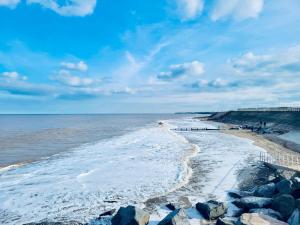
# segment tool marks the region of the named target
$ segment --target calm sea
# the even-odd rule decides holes
[[[75,148],[81,145],[115,137],[156,122],[163,119],[169,119],[182,117],[182,115],[168,114],[108,114],[106,115],[0,115],[0,167],[7,166],[13,164],[33,161]]]

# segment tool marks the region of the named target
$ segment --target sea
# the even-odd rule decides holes
[[[207,168],[203,178],[207,177],[200,186],[204,186],[202,195],[213,192],[222,197],[227,189],[232,188],[236,185],[236,171],[243,165],[249,163],[249,157],[256,157],[262,149],[253,145],[252,141],[216,132],[177,132],[175,128],[191,127],[204,128],[214,128],[217,124],[209,124],[193,117],[198,115],[166,114],[114,114],[112,115],[0,115],[0,224],[7,225],[16,225],[47,220],[54,221],[70,221],[89,222],[105,210],[131,204],[143,207],[144,202],[148,199],[169,193],[187,184],[192,172],[189,166],[189,160],[194,157]]]

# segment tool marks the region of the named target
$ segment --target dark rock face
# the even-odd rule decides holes
[[[299,209],[296,209],[290,217],[287,222],[288,222],[289,225],[299,225],[300,223],[300,213]]]
[[[166,206],[167,208],[173,211],[174,210],[178,207],[174,206],[176,205],[172,203],[168,203]]]
[[[256,213],[260,214],[267,215],[276,219],[281,220],[283,219],[280,213],[274,210],[270,209],[260,208],[262,209],[252,209],[248,212],[252,213]]]
[[[239,198],[251,196],[253,195],[253,192],[242,191],[236,190],[232,190],[228,192],[228,195],[233,198]]]
[[[294,198],[290,195],[285,194],[280,196],[279,196],[273,199],[272,208],[273,209],[277,211],[282,215],[284,219],[288,219],[291,215],[293,212],[295,208],[295,202]]]
[[[118,210],[117,214],[112,218],[112,225],[144,225],[148,224],[150,216],[149,214],[144,211],[133,206],[127,206],[126,208],[122,207]]]
[[[218,218],[217,223],[216,221],[216,225],[234,225],[236,221],[233,220],[228,218]]]
[[[163,220],[158,223],[158,225],[190,225],[190,224],[187,217],[185,212],[184,209],[177,209],[167,215]]]
[[[221,216],[225,214],[227,211],[227,206],[223,203],[211,200],[205,203],[198,203],[196,204],[196,208],[199,212],[199,213],[203,215],[204,218],[209,220],[212,219],[216,219]]]
[[[280,221],[269,216],[255,213],[244,213],[240,218],[237,224],[238,225],[288,225],[287,223]]]
[[[299,209],[300,211],[300,199],[297,199],[295,202],[295,207]]]
[[[276,186],[275,183],[271,183],[264,185],[260,186],[255,190],[254,195],[260,197],[267,197],[269,198],[273,196],[276,190]]]
[[[296,191],[295,189],[291,195],[296,199],[300,199],[300,189],[296,189]]]
[[[292,193],[293,189],[293,185],[292,181],[284,179],[285,180],[283,180],[276,184],[276,188],[279,193],[282,194],[288,194]]]
[[[237,207],[242,208],[245,210],[248,210],[256,208],[262,208],[270,206],[272,204],[272,200],[271,198],[257,197],[245,197],[239,200],[234,201],[233,204],[235,204]]]

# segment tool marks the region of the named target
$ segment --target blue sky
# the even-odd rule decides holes
[[[0,113],[113,113],[199,111],[225,110],[243,107],[300,105],[300,2],[295,0],[142,0],[113,1],[109,0],[0,0]]]

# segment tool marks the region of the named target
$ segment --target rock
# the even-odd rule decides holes
[[[300,177],[296,176],[298,177],[294,177],[291,179],[293,183],[293,187],[296,189],[300,189]]]
[[[259,197],[245,197],[235,201],[232,203],[235,204],[237,207],[242,208],[245,210],[249,210],[255,208],[262,208],[270,206],[272,204],[272,200],[271,198]]]
[[[116,215],[112,218],[112,222],[111,220],[112,225],[144,225],[148,224],[150,216],[149,214],[144,211],[133,206],[128,206],[125,208],[126,207],[121,207],[118,211]]]
[[[199,212],[199,213],[203,215],[204,218],[209,220],[212,219],[216,219],[221,216],[225,214],[227,211],[227,206],[223,203],[212,200],[209,201],[205,203],[198,203],[196,204],[196,208]]]
[[[174,205],[176,204],[171,203],[167,203],[169,204],[166,204],[166,207],[171,210],[174,211],[172,210],[178,209],[181,207]]]
[[[237,219],[226,218],[226,217],[224,218],[218,218],[216,224],[217,225],[235,225],[235,221],[236,223]]]
[[[231,217],[238,217],[244,213],[244,210],[243,209],[238,207],[231,203],[228,203],[228,209],[226,215],[226,216]]]
[[[300,223],[300,213],[299,209],[296,209],[290,217],[287,222],[288,222],[289,225],[299,225]]]
[[[251,196],[255,193],[251,192],[243,191],[236,190],[232,190],[228,192],[228,195],[233,198],[240,198],[244,197]]]
[[[260,197],[271,197],[275,194],[276,188],[276,187],[275,183],[271,183],[264,185],[260,186],[255,190],[254,195]]]
[[[283,218],[280,213],[272,209],[258,208],[260,209],[252,209],[248,212],[252,213],[256,213],[260,214],[267,215],[274,218],[279,220],[283,220]]]
[[[240,218],[237,224],[240,225],[288,225],[287,223],[280,221],[269,216],[256,213],[244,213]]]
[[[284,219],[288,219],[291,215],[293,212],[295,208],[295,202],[294,198],[290,195],[285,194],[280,196],[279,196],[273,199],[272,207],[271,208],[277,211],[282,215]]]
[[[295,202],[295,207],[299,209],[300,211],[300,199],[297,199]]]
[[[293,191],[291,195],[296,199],[299,199],[300,197],[300,189],[297,189]]]
[[[187,216],[184,210],[185,209],[175,209],[175,210],[167,215],[163,220],[158,223],[158,225],[190,225],[189,221],[188,220]]]
[[[276,190],[281,194],[288,194],[292,193],[293,189],[293,185],[292,181],[285,179],[282,180],[276,184]]]
[[[107,216],[111,216],[115,213],[116,209],[112,209],[110,210],[105,212],[101,214],[100,214],[98,218],[104,217]]]

